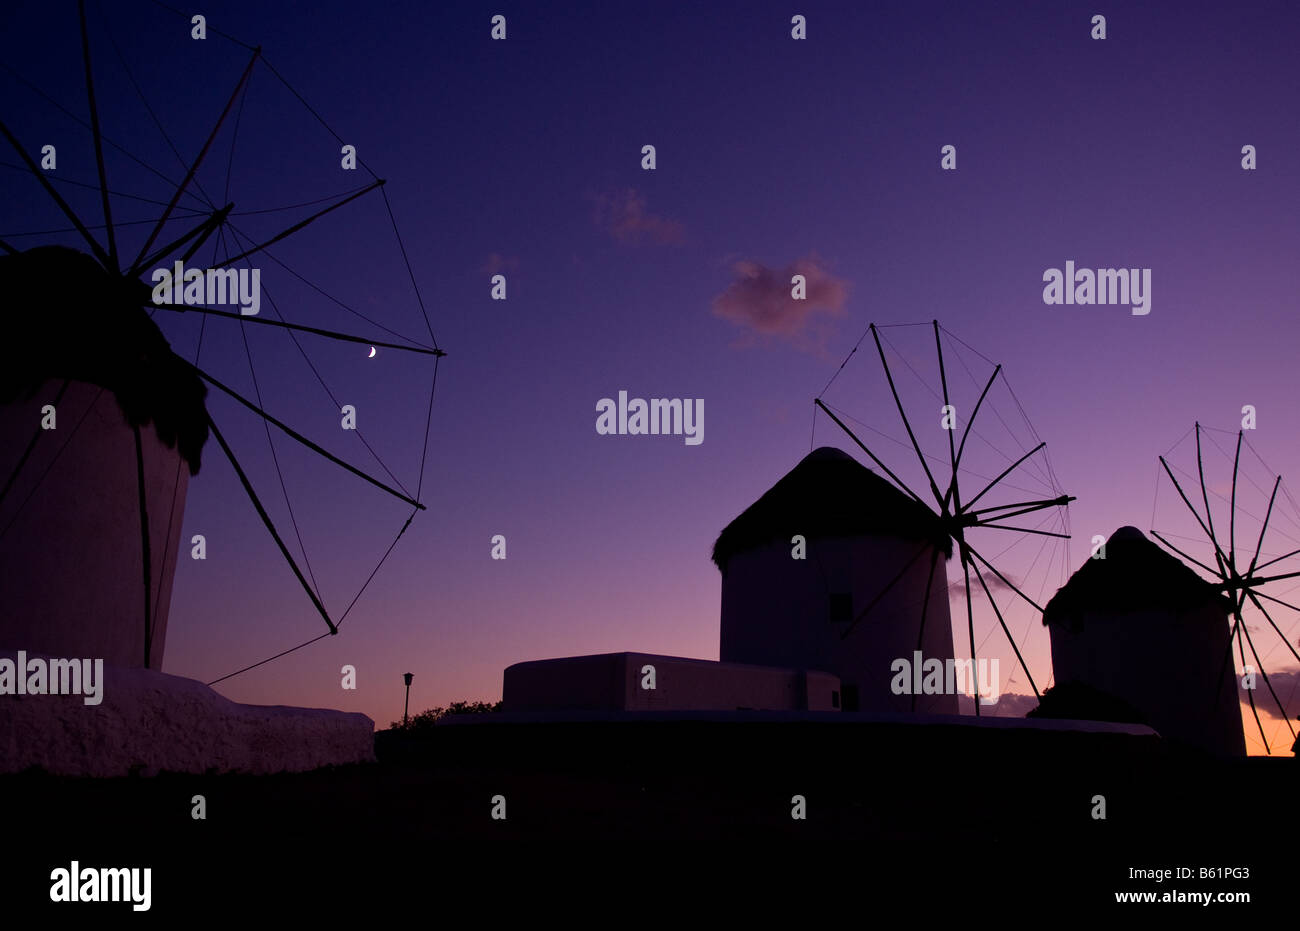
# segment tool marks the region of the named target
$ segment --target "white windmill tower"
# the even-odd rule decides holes
[[[1244,756],[1245,746],[1234,678],[1222,658],[1230,645],[1228,617],[1234,606],[1222,591],[1163,550],[1133,526],[1120,527],[1048,603],[1042,620],[1050,631],[1055,688],[1083,687],[1124,702],[1165,738],[1219,755]],[[1217,694],[1218,702],[1205,701]]]
[[[938,386],[924,380],[910,361],[920,353],[894,353],[927,392],[908,396],[920,423],[938,428],[918,436],[902,399],[914,386],[897,384],[884,346],[891,344],[874,324],[869,329],[879,354],[885,384],[859,385],[847,403],[860,406],[863,394],[880,400],[886,383],[908,439],[899,440],[842,410],[840,416],[819,396],[815,403],[871,461],[879,474],[837,449],[817,448],[720,534],[713,555],[722,573],[721,660],[821,669],[841,677],[845,710],[956,712],[952,666],[972,695],[999,691],[1002,682],[980,681],[972,575],[1036,696],[1038,690],[1008,625],[1007,612],[992,591],[996,586],[1041,615],[1042,608],[1024,591],[1032,571],[1043,572],[1038,556],[1013,580],[991,562],[1033,536],[1047,542],[1069,538],[1065,507],[1072,498],[1060,492],[1041,441],[1024,451],[1036,435],[1002,375],[1002,368],[985,359],[987,377],[977,379],[957,345],[967,347],[935,322],[905,326],[932,329],[937,361]],[[848,418],[915,453],[914,480],[930,490],[930,505],[845,424]],[[964,599],[969,658],[954,657],[945,561],[954,556],[960,560],[962,579],[952,594]],[[991,397],[995,384],[1004,406],[1009,397],[1025,425],[1013,431]],[[945,366],[944,336],[968,378],[953,384]],[[1012,526],[1004,520],[1044,511],[1036,527]],[[982,410],[996,415],[994,427],[973,428]],[[989,558],[995,538],[1020,535]],[[930,689],[935,666],[940,667],[943,689]],[[899,690],[901,663],[914,682]],[[806,542],[806,559],[797,558],[796,534]],[[822,393],[829,389],[857,350],[856,345]],[[1038,487],[1027,489],[1006,480],[1013,475]],[[949,476],[941,487],[931,461]],[[973,479],[979,490],[967,495],[964,484]],[[924,411],[933,402],[933,419]],[[1055,519],[1055,529],[1041,529]]]
[[[926,657],[951,657],[953,652],[944,558],[951,556],[951,543],[936,515],[840,450],[825,446],[812,452],[721,532],[712,554],[722,576],[720,660],[729,662],[823,670],[840,676],[842,709],[850,711],[908,711],[913,705],[911,693],[893,694],[886,672],[897,657],[911,657],[918,647]],[[920,695],[915,711],[957,714],[957,695]],[[792,539],[797,535],[806,539],[807,558],[792,558]],[[860,636],[848,636],[859,623],[866,628]],[[897,574],[896,582],[882,591],[883,583]]]

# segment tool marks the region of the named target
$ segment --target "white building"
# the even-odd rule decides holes
[[[834,675],[812,671],[752,666],[653,654],[624,652],[521,662],[506,668],[504,674],[503,711],[739,711],[756,710],[795,711],[829,711],[837,708],[840,684]]]

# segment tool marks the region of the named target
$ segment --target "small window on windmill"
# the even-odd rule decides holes
[[[832,623],[849,623],[852,619],[852,596],[850,592],[832,592],[829,596],[829,618]]]

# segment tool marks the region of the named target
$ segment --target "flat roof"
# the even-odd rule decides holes
[[[638,651],[620,651],[596,654],[586,654],[544,658],[517,662],[506,667],[506,671],[519,667],[566,663],[623,657],[628,657],[669,663],[702,665],[717,668],[744,668],[791,673],[811,672],[832,675],[836,674],[822,670],[785,666],[776,666],[715,660],[653,653]]]

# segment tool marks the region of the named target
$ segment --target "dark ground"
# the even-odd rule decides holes
[[[355,910],[438,925],[464,913],[500,917],[520,911],[539,921],[555,912],[582,924],[610,914],[594,902],[677,923],[687,907],[820,910],[838,904],[841,922],[860,924],[905,907],[919,925],[977,916],[996,921],[1043,920],[1042,905],[1064,914],[1099,907],[1177,921],[1197,904],[1115,905],[1114,891],[1248,891],[1252,905],[1210,904],[1216,918],[1287,912],[1300,871],[1294,815],[1300,762],[1290,757],[1216,762],[1174,752],[1153,737],[876,724],[642,722],[441,726],[420,739],[380,732],[377,763],[274,776],[161,776],[114,780],[84,780],[29,773],[1,778],[0,913],[7,918],[40,909],[55,917],[142,921],[191,916],[341,915]],[[50,871],[76,859],[84,866],[148,866],[153,868],[153,908],[140,915],[124,904],[50,904]],[[1129,867],[1249,867],[1251,878],[1175,879],[1159,884],[1129,879]],[[191,820],[191,796],[206,795],[207,820]],[[790,818],[793,794],[807,797],[807,821]],[[1107,820],[1092,820],[1092,796],[1106,796]],[[506,821],[489,817],[496,794],[506,796]]]

